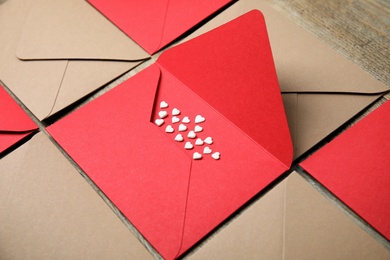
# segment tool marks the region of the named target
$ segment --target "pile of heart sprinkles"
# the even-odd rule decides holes
[[[165,133],[171,134],[175,132],[175,128],[171,125],[177,126],[176,128],[179,133],[175,136],[174,140],[177,142],[184,142],[185,136],[190,140],[185,142],[184,149],[188,150],[192,150],[194,146],[201,146],[205,145],[203,150],[203,154],[198,152],[193,152],[193,160],[201,160],[203,157],[203,155],[211,155],[212,159],[219,160],[220,158],[220,152],[213,152],[209,145],[213,145],[213,140],[210,136],[202,140],[201,138],[197,138],[197,133],[203,132],[203,127],[199,124],[202,124],[206,120],[202,115],[197,115],[194,120],[196,124],[193,130],[189,130],[186,124],[190,124],[191,120],[188,116],[184,116],[181,120],[179,116],[181,113],[180,109],[174,108],[172,110],[172,119],[171,117],[172,125],[168,124],[165,129]],[[165,119],[169,116],[167,110],[160,110],[158,114],[159,118],[155,120],[155,124],[160,127],[165,123]],[[167,109],[169,105],[164,101],[160,101],[160,109]]]

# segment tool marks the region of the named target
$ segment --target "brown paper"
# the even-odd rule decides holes
[[[43,133],[39,133],[26,143],[0,161],[0,259],[154,259],[148,252],[85,180]]]
[[[0,35],[0,78],[23,103],[40,119],[55,113],[133,68],[149,57],[149,55],[84,0],[62,0],[58,1],[42,0],[35,1],[27,0],[10,0],[0,5],[0,22],[1,26]]]
[[[209,240],[192,254],[187,259],[315,259],[389,259],[390,253],[386,248],[367,233],[332,203],[295,172],[293,172],[290,176],[261,198]]]
[[[188,40],[227,22],[248,11],[254,9],[260,10],[265,17],[279,82],[283,96],[285,108],[293,141],[295,158],[301,155],[377,99],[390,89],[376,79],[322,42],[313,35],[295,24],[264,1],[254,0],[243,0],[237,2],[184,40]]]

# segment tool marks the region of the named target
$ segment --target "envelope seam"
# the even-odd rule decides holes
[[[180,255],[182,248],[182,247],[184,240],[184,236],[186,224],[187,214],[187,210],[189,197],[190,185],[191,181],[192,169],[193,162],[194,161],[190,160],[190,172],[188,180],[187,193],[185,207],[182,232],[180,246],[179,244],[179,249],[175,257],[175,260]]]
[[[167,69],[157,62],[157,64],[178,81],[189,91],[198,99],[221,117],[236,129],[254,143],[273,158],[287,170],[291,167],[289,166],[288,166],[283,163],[277,158],[262,146],[258,143],[252,138],[244,132],[238,127],[229,120],[212,106],[209,104],[191,89],[178,78],[172,73]],[[287,119],[286,121],[287,126],[288,128]]]
[[[52,106],[50,111],[49,112],[46,116],[45,118],[51,115],[52,112],[56,104],[59,94],[61,90],[64,79],[67,71],[68,67],[70,61],[68,60],[67,60],[63,75],[57,92]]]

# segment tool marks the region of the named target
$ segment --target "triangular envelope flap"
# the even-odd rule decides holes
[[[32,5],[20,39],[16,55],[21,59],[25,60],[48,59],[91,59],[114,60],[138,60],[147,58],[148,54],[146,52],[106,19],[102,15],[86,2],[81,0],[62,0],[58,1],[44,0],[36,0]]]
[[[222,7],[232,0],[216,0],[212,1],[204,0],[193,1],[171,0],[150,1],[126,0],[109,1],[105,0],[89,0],[89,2],[99,10],[109,19],[126,33],[130,37],[138,43],[147,51],[152,54],[168,44],[185,32]],[[191,15],[187,15],[190,11]]]
[[[159,57],[158,62],[216,110],[280,161],[288,167],[291,163],[292,153],[292,145],[277,79],[263,16],[259,11],[252,11],[216,29],[187,42],[168,50]]]
[[[33,130],[38,128],[29,116],[25,112],[5,90],[0,84],[0,131],[9,132],[24,132]]]

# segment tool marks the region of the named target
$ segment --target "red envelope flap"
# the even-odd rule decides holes
[[[15,101],[5,90],[0,84],[0,132],[19,133],[25,133],[34,130],[38,128],[36,124],[32,120],[25,112]]]
[[[184,150],[185,143],[188,141],[195,145],[192,149],[186,151],[191,159],[194,151],[203,155],[202,160],[193,160],[190,180],[188,188],[188,195],[182,243],[180,252],[171,250],[167,253],[167,249],[157,244],[153,245],[165,258],[170,259],[179,256],[212,230],[256,194],[288,169],[275,158],[240,130],[175,77],[163,68],[160,69],[162,73],[157,98],[157,105],[163,101],[168,104],[168,108],[157,108],[153,117],[159,119],[158,111],[167,111],[168,115],[164,117],[165,123],[158,128],[166,135],[170,137],[172,142],[176,143],[179,149]],[[173,122],[173,109],[177,109],[181,112],[176,117],[182,119],[186,117],[190,119],[189,123]],[[203,152],[207,146],[214,152],[220,152],[220,160],[214,160],[211,155]],[[188,132],[197,126],[201,126],[202,130],[196,133],[196,138],[187,137]],[[213,140],[212,144],[205,143],[198,145],[194,144],[197,138],[204,140],[210,136]],[[204,122],[194,124],[194,119],[198,113],[205,118]],[[176,134],[181,134],[185,139],[181,141],[174,141]],[[175,132],[171,133],[165,133],[168,124]],[[179,124],[187,126],[188,130],[180,131]],[[145,237],[162,235],[155,232]]]
[[[292,144],[280,92],[264,19],[261,13],[256,10],[248,13],[224,25],[194,39],[166,51],[159,57],[158,62],[216,110],[289,168],[292,160]]]
[[[150,121],[160,74],[158,66],[151,66],[107,93],[46,129],[120,210],[126,216],[131,216],[130,220],[142,234],[156,233],[161,235],[155,236],[147,236],[149,241],[153,244],[157,244],[164,248],[178,252],[181,242],[190,171],[192,161],[185,153],[180,150]]]
[[[390,138],[390,101],[387,102],[337,137],[302,163],[301,164],[308,172],[381,233],[388,239],[390,239],[390,223],[389,219],[390,213],[390,176],[389,172],[390,164],[390,142],[387,142]]]
[[[215,0],[211,1],[205,0],[191,1],[173,0],[147,1],[127,0],[108,1],[106,0],[89,0],[90,3],[129,36],[151,54],[156,52],[168,44],[225,5],[232,0]]]

